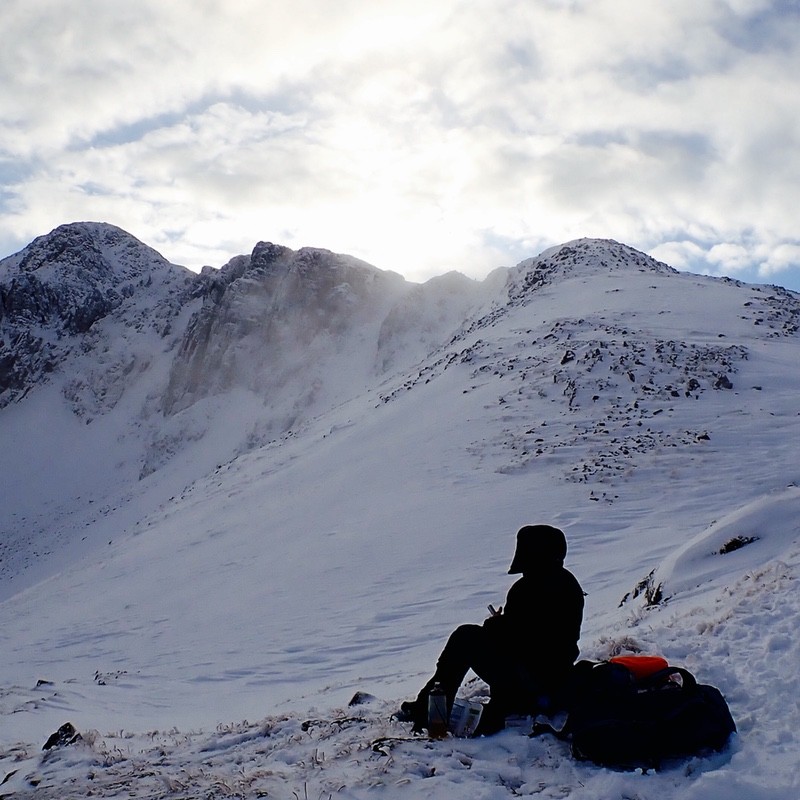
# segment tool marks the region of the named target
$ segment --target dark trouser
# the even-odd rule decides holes
[[[511,651],[490,628],[479,625],[462,625],[453,631],[436,663],[436,671],[420,692],[417,699],[425,702],[434,683],[440,683],[447,697],[447,708],[451,708],[459,687],[470,669],[482,680],[489,684],[494,708],[505,713],[523,712],[528,713],[535,704],[538,691],[536,678],[523,662],[523,654]]]
[[[490,686],[492,711],[502,717],[515,713],[533,713],[541,707],[544,698],[550,690],[553,681],[542,674],[535,674],[523,659],[530,659],[530,653],[521,653],[522,643],[511,647],[487,626],[468,624],[459,627],[451,634],[437,662],[436,672],[420,692],[417,699],[421,707],[427,703],[427,696],[434,683],[440,683],[445,692],[450,710],[460,685],[470,668]]]

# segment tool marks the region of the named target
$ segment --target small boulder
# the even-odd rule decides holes
[[[714,384],[714,389],[727,389],[729,390],[733,388],[733,385],[727,375],[721,374],[716,380]]]
[[[51,735],[43,746],[43,750],[49,750],[70,745],[82,740],[80,733],[75,728],[72,724],[68,722],[61,726],[56,732]]]
[[[357,691],[351,699],[348,704],[350,707],[359,705],[363,705],[371,702],[377,699],[372,695],[362,691]]]

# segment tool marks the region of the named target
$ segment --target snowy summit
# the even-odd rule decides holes
[[[219,268],[190,273],[113,225],[78,223],[62,226],[0,263],[0,797],[504,798],[509,796],[796,800],[800,681],[800,470],[796,455],[800,432],[800,296],[784,289],[682,273],[618,242],[590,239],[572,241],[476,282],[454,272],[419,285],[348,256],[263,242]],[[723,691],[739,730],[725,751],[652,772],[619,772],[575,761],[562,741],[529,737],[525,719],[492,737],[430,742],[391,715],[427,679],[446,636],[458,623],[482,621],[489,603],[500,604],[513,578],[507,574],[517,528],[530,522],[557,525],[568,534],[567,564],[587,592],[581,658],[636,652],[661,655]],[[68,721],[79,735],[72,744],[42,752],[47,737]],[[462,691],[479,697],[483,687],[473,680]]]

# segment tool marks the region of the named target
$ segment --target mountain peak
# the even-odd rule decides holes
[[[148,319],[165,330],[169,325],[151,310],[157,305],[169,306],[173,297],[182,290],[187,278],[195,279],[189,271],[171,264],[160,254],[120,228],[106,223],[80,222],[62,225],[33,241],[20,252],[0,261],[0,345],[3,349],[0,359],[0,407],[24,393],[44,375],[53,371],[75,347],[90,346],[85,342],[79,346],[74,336],[83,337],[100,321],[117,311],[120,319],[128,314]]]
[[[552,259],[564,262],[582,262],[588,265],[619,267],[624,269],[632,267],[642,270],[650,270],[661,273],[676,273],[675,269],[628,245],[612,239],[584,237],[568,241],[544,251],[531,261]]]
[[[71,332],[85,332],[98,319],[120,304],[123,298],[131,296],[138,287],[150,285],[154,279],[170,280],[189,271],[171,264],[159,253],[122,229],[106,223],[78,222],[61,225],[45,235],[36,238],[20,252],[0,261],[0,317],[44,324],[58,323]]]
[[[146,245],[131,234],[111,224],[96,222],[75,222],[59,226],[49,233],[35,239],[19,253],[1,262],[11,268],[15,266],[21,273],[36,274],[42,282],[59,281],[75,270],[114,281],[122,281],[137,278],[154,267],[167,265],[167,261],[158,252]]]
[[[661,274],[677,274],[677,270],[634,248],[611,239],[580,238],[549,248],[537,256],[521,262],[512,272],[512,281],[516,284],[519,295],[548,284],[569,277],[592,276],[604,272],[651,272]]]

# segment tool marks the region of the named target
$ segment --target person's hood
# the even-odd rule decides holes
[[[517,534],[516,549],[508,574],[516,574],[536,571],[545,568],[562,567],[567,551],[567,544],[565,534],[559,529],[549,525],[529,525],[521,528]]]

